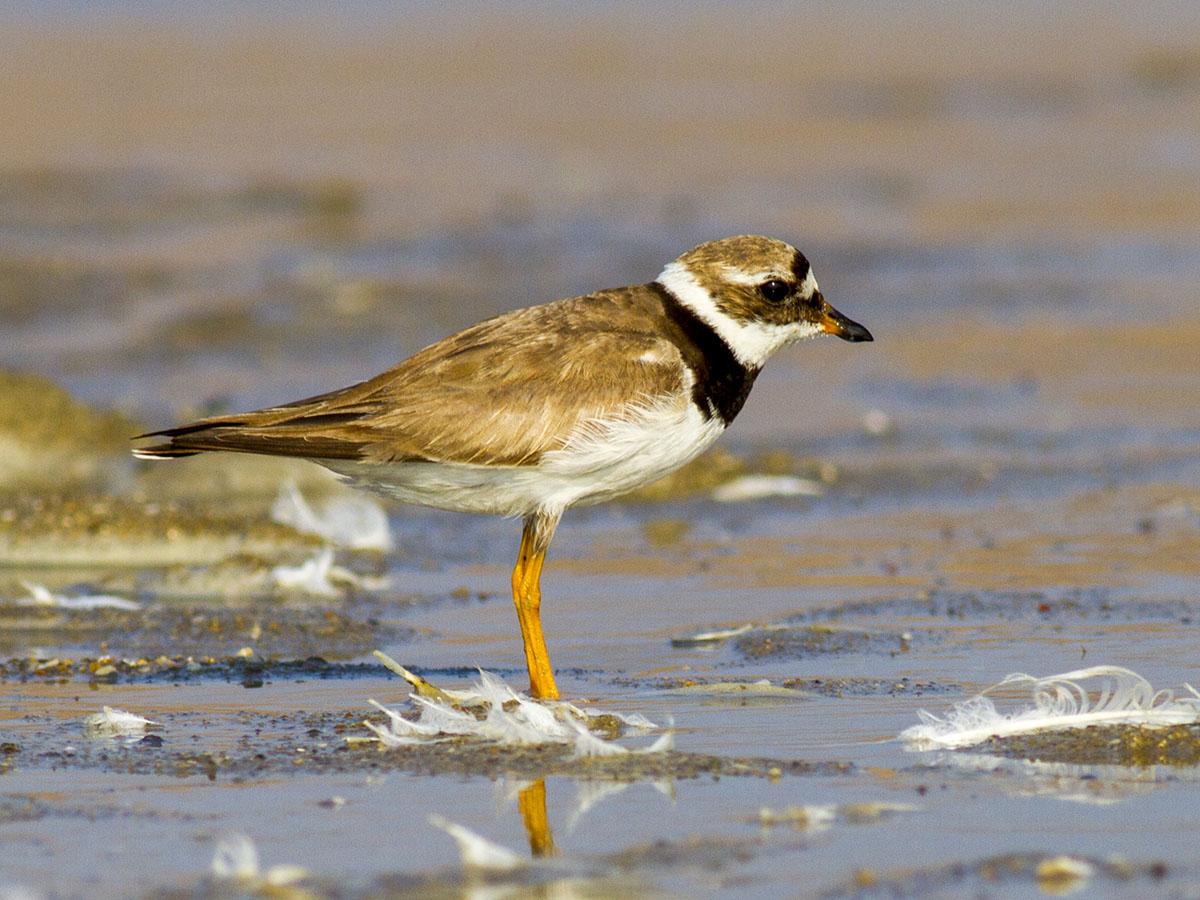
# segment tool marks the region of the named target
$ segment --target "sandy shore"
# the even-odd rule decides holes
[[[153,14],[79,4],[72,18],[0,16],[0,680],[0,895],[118,897],[538,895],[736,898],[1104,892],[1195,896],[1196,727],[1067,732],[973,750],[912,752],[897,735],[1016,671],[1044,676],[1102,664],[1127,667],[1187,700],[1200,653],[1200,404],[1200,253],[1200,17],[1189,4],[859,4],[632,5],[356,8],[352,20],[164,7]],[[676,750],[582,760],[565,744],[432,743],[383,750],[361,743],[408,690],[368,652],[380,648],[440,686],[465,688],[481,666],[523,689],[526,669],[507,587],[520,526],[494,518],[390,506],[391,550],[331,548],[272,510],[293,481],[316,510],[345,496],[314,465],[214,454],[158,465],[129,457],[130,435],[200,415],[282,402],[366,378],[433,340],[490,313],[649,277],[692,242],[740,231],[772,232],[802,245],[832,302],[874,332],[874,344],[813,341],[778,353],[727,438],[690,468],[626,501],[569,513],[545,573],[543,615],[563,694],[608,714],[636,713],[672,732]],[[431,812],[518,852],[511,871],[485,873],[459,856]],[[211,866],[234,831],[260,850],[263,870],[224,882]],[[158,723],[129,742],[90,735],[85,724],[106,705]],[[1018,706],[1025,689],[988,695]]]

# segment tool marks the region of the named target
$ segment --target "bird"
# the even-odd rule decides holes
[[[687,463],[709,447],[736,418],[766,360],[776,350],[802,339],[829,333],[850,342],[873,341],[872,333],[825,301],[806,256],[789,243],[763,236],[740,235],[699,244],[666,265],[653,281],[518,309],[484,320],[437,342],[371,379],[314,397],[245,413],[214,416],[136,437],[167,439],[132,451],[141,459],[171,459],[215,450],[303,458],[319,464],[357,485],[408,503],[450,510],[522,517],[523,531],[511,582],[533,697],[545,700],[559,697],[542,630],[540,576],[551,540],[566,508],[606,501],[650,483]]]

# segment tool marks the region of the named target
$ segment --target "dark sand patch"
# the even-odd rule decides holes
[[[1093,726],[1083,729],[989,739],[972,750],[1010,758],[1021,758],[1039,762],[1095,766],[1114,765],[1142,768],[1152,766],[1193,767],[1200,765],[1200,726],[1178,725],[1164,728],[1153,728],[1130,726]]]

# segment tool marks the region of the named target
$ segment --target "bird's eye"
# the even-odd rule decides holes
[[[759,290],[762,296],[768,301],[772,303],[777,303],[781,302],[789,296],[791,289],[787,283],[781,280],[775,279],[764,282],[759,286]]]

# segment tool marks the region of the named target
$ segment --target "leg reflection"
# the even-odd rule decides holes
[[[526,830],[531,852],[534,857],[554,856],[557,852],[549,825],[546,808],[546,795],[544,778],[539,780],[519,791],[518,804]]]

